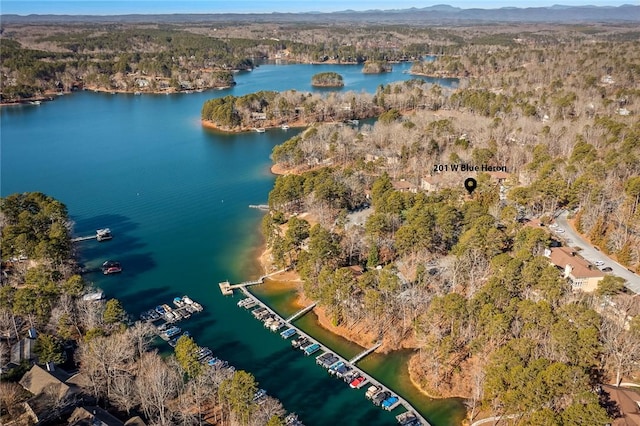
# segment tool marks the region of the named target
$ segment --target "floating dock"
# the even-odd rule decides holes
[[[182,298],[175,298],[174,301],[175,307],[171,307],[167,304],[158,305],[156,308],[150,309],[140,314],[139,320],[153,324],[158,330],[158,335],[165,340],[170,340],[171,336],[168,338],[163,337],[163,332],[171,325],[184,319],[188,319],[193,314],[203,311],[202,305],[186,296]],[[181,305],[176,304],[176,299],[181,301]],[[188,302],[184,302],[184,300],[188,300]]]
[[[100,229],[96,230],[96,234],[87,236],[73,238],[70,242],[78,242],[96,239],[96,240],[101,241],[106,241],[112,239],[111,232],[109,228]]]
[[[233,295],[233,289],[243,289],[246,287],[253,285],[262,284],[264,280],[270,277],[289,270],[290,266],[286,268],[282,269],[262,276],[256,280],[251,281],[247,281],[237,284],[232,284],[228,281],[224,281],[219,283],[220,291],[221,289],[222,294],[226,296]]]
[[[314,339],[303,331],[292,325],[290,321],[286,320],[248,291],[244,285],[238,288],[247,297],[253,299],[255,305],[259,307],[251,311],[252,315],[258,319],[263,319],[267,317],[272,317],[284,323],[283,325],[293,330],[302,338],[308,339],[306,344],[299,349],[304,350],[313,346],[315,352],[321,351],[335,354],[338,360],[334,365],[341,362],[344,366],[348,366],[350,371],[355,371],[365,379],[359,388],[368,385],[374,385],[382,391],[386,391],[399,399],[387,409],[391,411],[400,406],[403,406],[409,414],[402,413],[398,417],[404,421],[411,420],[411,424],[416,425],[431,426],[429,422],[413,408],[411,404],[371,376],[357,367],[348,360],[340,356],[333,350]],[[381,342],[376,342],[376,344],[357,355],[353,358],[356,362],[362,359],[374,351],[381,346]],[[307,312],[316,304],[313,304],[301,310]],[[295,319],[302,315],[293,314]],[[319,357],[316,357],[316,363]]]

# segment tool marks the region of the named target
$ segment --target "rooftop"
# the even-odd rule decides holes
[[[54,392],[59,398],[63,398],[70,392],[70,387],[62,381],[47,371],[35,364],[20,380],[20,384],[27,390],[35,395],[38,395],[45,391],[50,392]]]
[[[565,269],[568,264],[571,268],[571,276],[578,279],[582,278],[603,277],[606,275],[596,268],[590,263],[580,256],[578,254],[575,250],[569,247],[556,247],[551,249],[550,259],[553,264],[564,269]]]

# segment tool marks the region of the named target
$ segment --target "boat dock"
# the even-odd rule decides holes
[[[290,323],[290,322],[294,321],[308,312],[314,308],[317,304],[317,302],[315,302],[310,305],[306,307],[295,313],[285,320],[286,323]]]
[[[282,269],[262,276],[256,280],[252,281],[248,281],[237,284],[232,284],[228,281],[220,282],[219,285],[221,291],[223,295],[228,296],[233,295],[233,289],[243,289],[248,286],[262,284],[264,280],[272,276],[289,270],[289,267]]]
[[[314,352],[333,353],[338,360],[334,365],[340,363],[366,379],[358,385],[358,389],[366,384],[377,386],[382,391],[387,391],[399,399],[389,407],[384,407],[385,410],[391,411],[402,405],[407,411],[398,416],[403,419],[407,417],[416,419],[419,423],[412,423],[416,425],[431,426],[429,422],[416,410],[412,406],[408,401],[401,397],[370,375],[358,368],[354,363],[362,359],[380,347],[382,343],[378,341],[376,344],[357,355],[350,361],[338,355],[335,351],[313,338],[303,331],[291,324],[291,322],[305,314],[315,307],[315,303],[304,308],[293,315],[286,319],[282,317],[255,296],[244,286],[240,286],[239,289],[246,297],[252,299],[257,308],[251,311],[254,317],[261,320],[268,317],[272,318],[283,323],[283,326],[296,331],[296,334],[308,340],[308,343],[301,349],[308,348],[313,345],[318,345],[319,349],[313,348]]]
[[[168,336],[165,332],[171,326],[178,322],[191,317],[191,315],[205,310],[199,303],[194,301],[187,296],[174,298],[174,307],[170,307],[169,304],[163,304],[144,312],[139,316],[140,320],[151,324],[156,327],[158,336],[166,341],[170,341],[172,336]]]
[[[352,365],[356,363],[374,351],[382,345],[382,341],[380,341],[370,348],[365,350],[350,360],[349,359],[349,364],[353,364]]]
[[[79,237],[71,239],[71,242],[78,242],[96,239],[100,242],[105,241],[112,239],[111,232],[109,228],[104,228],[96,230],[96,234],[87,236]]]
[[[78,242],[90,240],[96,239],[97,237],[96,235],[93,235],[89,236],[79,237],[71,239],[71,242]]]
[[[269,206],[265,204],[261,204],[257,205],[249,205],[249,208],[252,208],[261,210],[265,210],[265,211],[269,210]]]

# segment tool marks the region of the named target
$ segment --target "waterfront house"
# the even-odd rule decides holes
[[[396,191],[403,192],[417,193],[418,189],[419,188],[415,185],[403,179],[399,180],[401,181],[393,181],[392,184],[393,187]]]
[[[499,184],[503,184],[510,176],[509,173],[504,172],[500,171],[490,171],[492,172],[487,172],[489,175],[492,181]]]
[[[86,407],[77,407],[70,416],[68,423],[71,426],[124,426],[124,423],[100,407],[94,406],[88,406]]]
[[[434,192],[439,190],[442,186],[443,181],[441,175],[435,175],[433,176],[427,176],[422,178],[420,186],[421,189],[427,192]]]
[[[267,114],[263,112],[251,112],[251,118],[255,120],[266,120],[267,118]]]
[[[43,423],[60,415],[66,412],[70,412],[76,402],[77,398],[80,394],[80,390],[76,385],[64,383],[68,376],[65,371],[53,369],[48,371],[35,364],[22,378],[19,382],[22,387],[34,395],[34,396],[25,402],[24,407],[27,415],[36,424]]]
[[[580,290],[586,292],[592,292],[597,289],[598,283],[604,278],[605,274],[579,255],[574,249],[567,247],[554,247],[545,251],[545,255],[549,258],[551,263],[563,271],[563,277],[567,279],[571,285],[573,290]]]

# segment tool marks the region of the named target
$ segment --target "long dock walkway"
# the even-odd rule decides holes
[[[79,237],[71,239],[71,242],[77,242],[90,240],[98,238],[97,237],[97,235],[93,235],[89,236]]]
[[[286,323],[289,323],[297,319],[311,310],[317,305],[317,302],[315,302],[310,305],[302,309],[295,313],[285,320]]]
[[[382,345],[382,341],[379,341],[373,346],[363,351],[350,360],[349,359],[349,363],[353,365],[374,351]]]
[[[237,284],[230,284],[229,281],[220,282],[219,285],[221,291],[223,295],[233,295],[233,289],[243,289],[248,286],[262,284],[264,280],[270,277],[286,271],[290,269],[289,267],[282,269],[262,276],[256,280],[251,281],[247,281]]]
[[[337,352],[328,347],[293,325],[278,314],[272,309],[255,296],[244,286],[239,289],[245,296],[252,299],[256,305],[267,310],[274,316],[280,320],[285,322],[285,326],[287,327],[296,329],[297,334],[306,338],[313,342],[317,342],[321,351],[334,353],[338,359],[348,365],[350,362],[337,354]],[[401,405],[408,411],[412,412],[419,420],[423,426],[431,426],[429,422],[407,401],[396,393],[380,382],[356,366],[351,364],[351,367],[367,380],[371,384],[389,392],[398,397],[398,404],[394,404],[394,409],[397,405]],[[370,348],[366,352],[375,350],[376,346],[374,344],[374,349]]]

